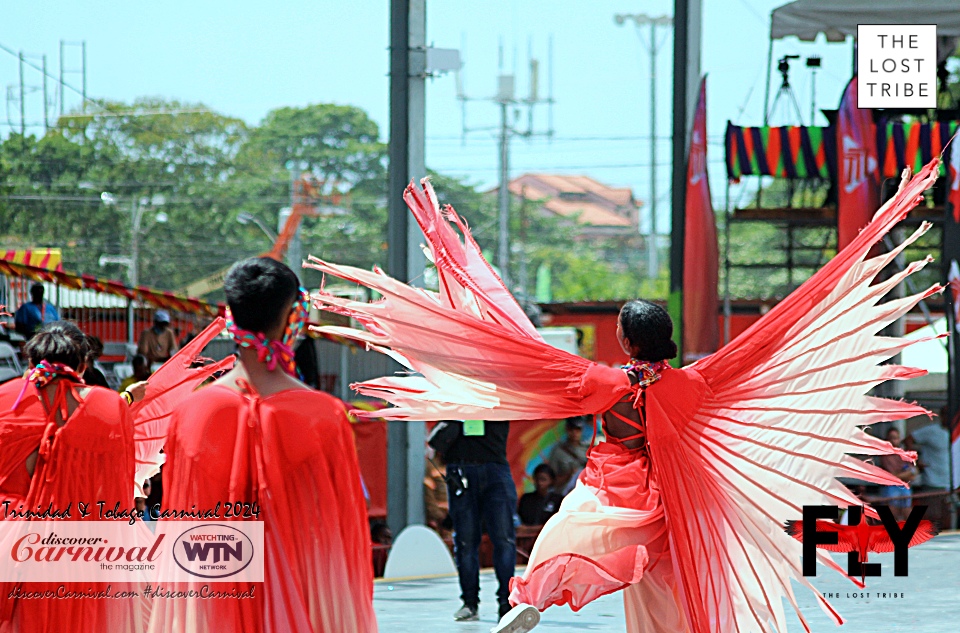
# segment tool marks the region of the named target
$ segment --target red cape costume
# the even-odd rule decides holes
[[[377,631],[372,605],[373,583],[370,540],[354,440],[343,403],[329,395],[306,389],[290,389],[262,398],[254,393],[240,393],[221,385],[212,385],[195,394],[176,410],[165,447],[167,460],[164,470],[164,510],[206,509],[226,500],[259,504],[265,531],[265,582],[256,584],[253,600],[168,600],[154,606],[150,629],[152,633],[219,630],[235,633],[284,633],[288,632],[337,633],[344,631],[364,633]],[[220,583],[216,588],[224,590],[231,585]]]
[[[80,405],[60,428],[52,417],[56,407],[47,413],[34,386],[29,384],[16,410],[12,407],[24,389],[25,379],[16,379],[0,386],[0,504],[7,500],[14,510],[21,504],[30,511],[49,506],[61,511],[71,504],[73,517],[78,518],[76,503],[84,500],[94,509],[101,500],[111,509],[118,502],[121,509],[133,509],[134,497],[143,481],[159,470],[163,457],[160,451],[173,408],[216,371],[232,367],[233,357],[201,367],[190,367],[205,345],[224,328],[224,319],[218,319],[152,375],[144,399],[131,406],[115,392],[98,387],[84,387],[62,379],[55,381],[58,404],[70,389],[88,388]],[[0,589],[0,632],[39,633],[75,631],[79,622],[93,630],[143,631],[149,616],[149,602],[132,600],[10,600],[6,597],[13,586],[6,582]],[[25,460],[39,448],[39,457],[32,478],[26,470]],[[43,588],[34,582],[26,585],[31,591]],[[92,511],[87,520],[99,519],[98,513]],[[84,583],[84,589],[95,584]]]

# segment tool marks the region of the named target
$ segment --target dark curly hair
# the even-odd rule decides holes
[[[89,353],[89,346],[87,338],[81,330],[73,323],[65,321],[55,321],[44,326],[29,340],[24,349],[24,354],[34,367],[44,360],[53,363],[65,364],[76,371],[86,359]]]
[[[619,320],[622,331],[632,347],[634,359],[643,361],[654,362],[675,358],[678,354],[677,344],[672,340],[673,324],[669,314],[662,308],[651,302],[644,300],[632,300],[625,304],[621,310]]]

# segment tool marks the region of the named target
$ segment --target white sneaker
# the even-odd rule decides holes
[[[497,626],[491,629],[491,633],[526,633],[536,627],[540,620],[540,613],[534,606],[520,603],[501,618]]]

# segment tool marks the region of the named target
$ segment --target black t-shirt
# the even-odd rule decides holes
[[[86,385],[97,386],[109,388],[109,384],[103,374],[96,367],[88,366],[82,377]]]
[[[467,436],[462,434],[454,442],[443,457],[447,463],[491,463],[508,464],[507,457],[507,439],[509,431],[509,421],[484,421],[484,434],[480,436]]]
[[[562,501],[563,497],[559,493],[551,492],[542,497],[535,492],[531,492],[523,495],[520,499],[518,506],[518,513],[521,523],[525,525],[544,525],[550,517],[557,512]]]

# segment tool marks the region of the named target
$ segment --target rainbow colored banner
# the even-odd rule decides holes
[[[742,127],[728,123],[725,139],[726,164],[728,179],[737,183],[742,176],[771,176],[780,178],[836,180],[837,166],[837,152],[836,131],[834,127],[787,126],[783,127]],[[881,121],[875,126],[878,158],[882,178],[897,178],[904,167],[910,167],[915,173],[934,157],[940,154],[948,141],[960,127],[960,121],[921,122]],[[944,171],[952,159],[949,155],[944,157],[945,164],[941,167]]]
[[[878,160],[883,178],[897,178],[904,167],[910,167],[915,174],[935,156],[940,155],[950,138],[956,133],[960,121],[949,121],[928,123],[917,121],[910,122],[882,122],[877,125],[877,140]],[[944,158],[949,163],[950,156]],[[941,175],[947,173],[941,170]]]
[[[736,182],[744,175],[763,175],[784,178],[797,178],[830,180],[836,172],[836,140],[834,128],[797,126],[783,127],[742,127],[728,123],[725,138],[727,174],[729,179]]]

